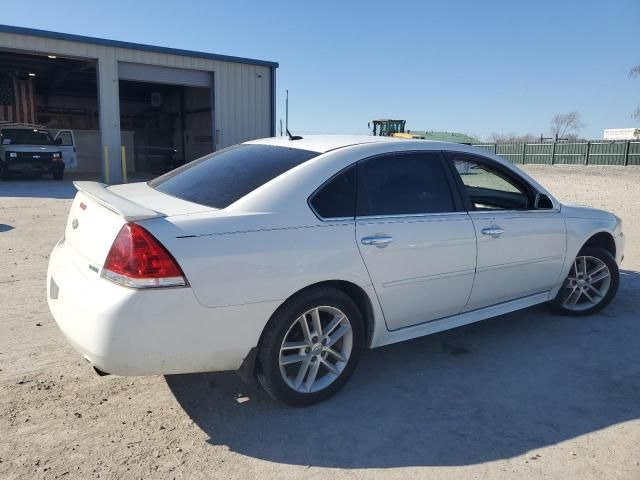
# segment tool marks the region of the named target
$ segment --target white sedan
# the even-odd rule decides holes
[[[464,145],[377,137],[312,136],[303,138],[274,138],[252,141],[208,155],[146,183],[108,186],[93,182],[79,182],[64,235],[51,253],[47,284],[48,305],[64,335],[100,374],[139,375],[238,370],[246,377],[256,377],[269,394],[288,405],[301,406],[324,400],[342,387],[352,373],[362,350],[430,334],[545,302],[562,315],[586,315],[599,311],[611,301],[617,291],[624,245],[621,220],[609,212],[561,203],[517,167],[490,153]]]

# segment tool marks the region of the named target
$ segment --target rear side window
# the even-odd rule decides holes
[[[415,214],[442,213],[455,211],[454,200],[439,153],[421,152],[417,153],[386,155],[361,162],[358,166],[358,186],[357,215],[362,216],[402,215]]]
[[[315,157],[319,153],[299,149],[266,145],[242,144],[222,150],[196,160],[153,180],[148,184],[154,189],[181,199],[219,209],[225,208],[259,187],[285,172]]]
[[[355,199],[356,183],[355,166],[351,166],[331,179],[321,187],[311,198],[310,203],[313,208],[319,216],[326,219],[333,218],[355,217]]]

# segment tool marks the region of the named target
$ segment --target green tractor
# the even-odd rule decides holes
[[[405,128],[406,120],[379,119],[380,120],[373,120],[373,136],[396,136],[396,134],[404,134]],[[371,128],[371,122],[367,125]]]

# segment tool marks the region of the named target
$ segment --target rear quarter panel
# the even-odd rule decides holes
[[[211,219],[206,214],[153,220],[142,224],[158,237],[173,254],[182,268],[199,302],[205,307],[217,307],[286,299],[299,290],[311,284],[329,280],[346,280],[363,287],[370,285],[369,278],[355,244],[354,221],[321,222],[311,212],[307,222],[289,225],[277,214],[258,214]]]

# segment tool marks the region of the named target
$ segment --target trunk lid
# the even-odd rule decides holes
[[[81,270],[90,269],[97,272],[101,269],[115,238],[125,223],[155,218],[192,213],[204,210],[206,207],[177,199],[156,191],[144,183],[121,185],[111,187],[95,182],[73,182],[78,191],[75,197],[70,210],[65,231],[65,241],[80,255],[75,261]]]
[[[102,268],[105,259],[117,234],[126,221],[122,216],[106,207],[84,191],[79,190],[75,197],[70,210],[65,230],[65,243],[70,246],[80,255],[72,260],[81,271],[98,271]]]

